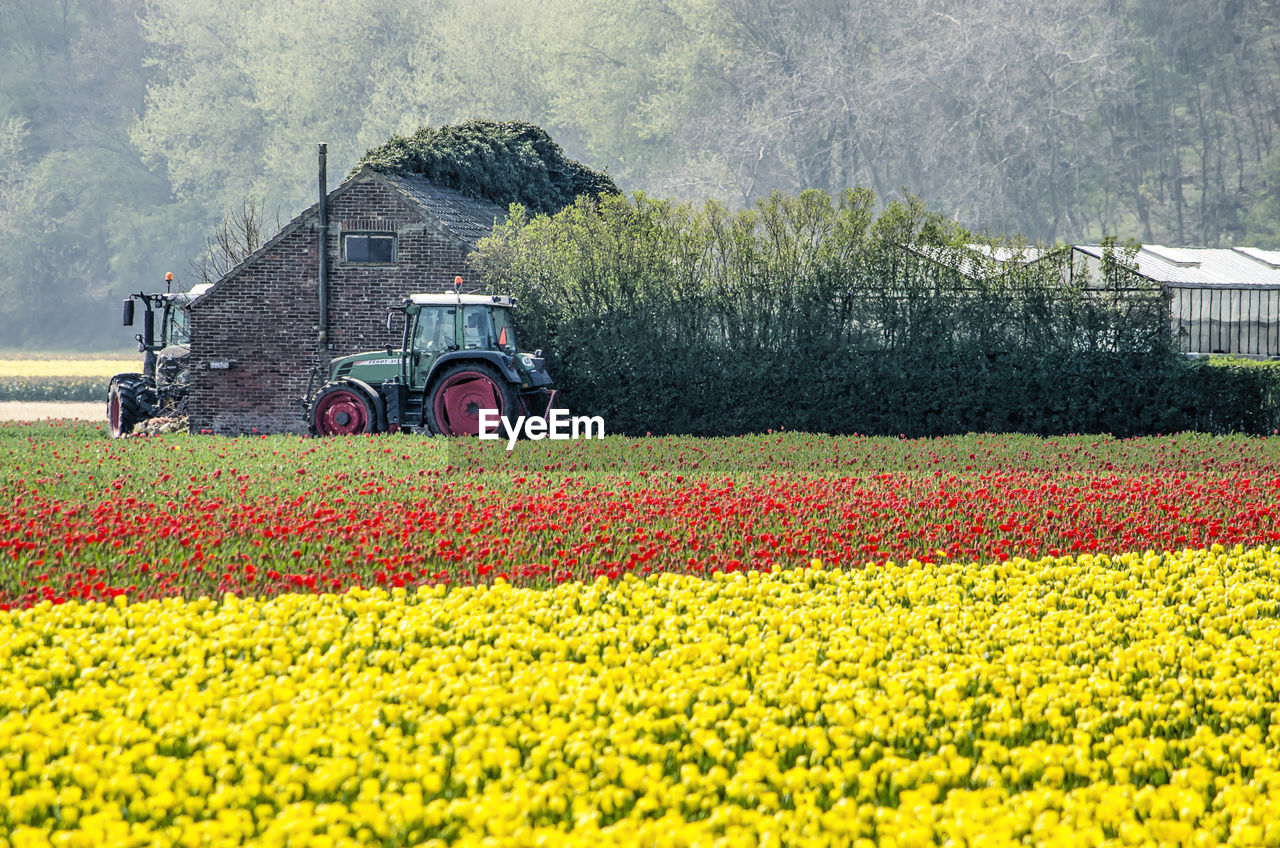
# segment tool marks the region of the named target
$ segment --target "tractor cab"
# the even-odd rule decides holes
[[[131,327],[135,321],[135,303],[143,304],[142,332],[135,335],[140,352],[144,354],[143,374],[156,378],[157,371],[182,360],[189,354],[190,340],[188,305],[211,287],[211,284],[200,284],[185,292],[135,293],[123,302],[122,324]],[[166,280],[172,282],[171,273]]]
[[[446,435],[479,433],[479,410],[492,409],[503,415],[544,415],[555,394],[540,351],[520,353],[511,316],[516,301],[505,295],[445,294],[416,294],[407,298],[388,315],[389,331],[396,313],[403,315],[401,347],[337,358],[330,363],[327,386],[306,402],[310,429],[321,435],[406,429],[427,431]]]
[[[494,352],[511,359],[518,352],[509,315],[514,302],[507,296],[445,295],[414,295],[402,306],[406,316],[404,349],[409,353],[407,360],[409,384],[424,387],[436,360],[443,355],[459,351]],[[513,360],[510,364],[519,371],[529,371],[531,366]]]
[[[136,305],[142,303],[141,332],[135,335],[143,360],[141,372],[116,374],[109,383],[107,413],[111,434],[116,437],[127,435],[138,424],[150,418],[164,416],[180,416],[185,412],[190,358],[189,304],[210,288],[212,284],[200,284],[185,292],[172,292],[173,274],[166,275],[166,291],[162,293],[137,292],[123,301],[122,320],[123,326],[133,326],[137,317]]]

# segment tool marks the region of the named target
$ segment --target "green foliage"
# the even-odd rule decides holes
[[[419,123],[455,126],[475,115],[513,116],[545,128],[572,157],[602,167],[623,187],[746,206],[772,191],[874,185],[882,196],[905,184],[967,226],[1045,239],[1094,241],[1108,231],[1166,244],[1280,246],[1280,155],[1274,142],[1280,122],[1272,95],[1280,78],[1280,19],[1273,0],[1260,3],[1072,0],[1029,6],[1012,16],[1004,0],[946,4],[923,16],[914,1],[769,3],[764,0],[582,0],[576,3],[512,3],[501,0],[349,0],[339,5],[280,0],[6,0],[0,12],[0,252],[0,340],[37,348],[55,344],[109,345],[121,336],[109,317],[124,293],[150,287],[168,271],[183,273],[204,251],[207,233],[252,195],[286,220],[315,199],[315,143],[326,141],[334,174],[347,170],[368,150],[396,134],[411,140]],[[566,176],[542,160],[542,142],[512,131],[515,157],[534,167],[525,174],[484,163],[475,176],[496,193],[527,191],[530,210],[553,209],[544,193]]]
[[[164,168],[148,168],[130,142],[130,127],[144,104],[147,81],[145,47],[137,18],[148,5],[142,0],[69,0],[55,4],[31,0],[11,0],[0,14],[0,213],[0,338],[7,344],[35,348],[118,345],[132,336],[119,327],[119,300],[127,292],[162,283],[164,271],[179,271],[187,261],[187,250],[199,243],[199,224],[192,233],[192,211],[175,203]]]
[[[579,195],[593,198],[618,193],[618,188],[608,176],[569,159],[544,130],[529,123],[517,121],[501,122],[470,120],[454,126],[422,127],[410,136],[398,136],[367,152],[362,161],[380,171],[419,174],[471,197],[487,199],[505,206],[516,202],[534,212],[552,214],[573,203]]]
[[[774,196],[737,215],[711,202],[700,208],[637,196],[578,202],[553,217],[516,214],[481,245],[475,261],[488,286],[520,297],[523,338],[546,349],[566,403],[577,412],[603,415],[611,432],[722,435],[784,429],[845,433],[935,435],[973,431],[1148,433],[1189,429],[1267,431],[1276,404],[1258,396],[1260,382],[1242,372],[1202,368],[1187,361],[1169,345],[1167,305],[1160,289],[1132,272],[1132,247],[1110,244],[1099,279],[1090,279],[1065,249],[1032,260],[999,262],[967,246],[975,238],[910,198],[873,215],[874,196],[864,189],[832,198],[821,192]],[[989,250],[1023,251],[1023,246],[991,244]]]
[[[1275,434],[1280,428],[1280,361],[1259,361],[1233,357],[1209,357],[1189,363],[1184,390],[1185,404],[1196,416],[1195,429],[1214,431],[1232,430],[1260,434]]]

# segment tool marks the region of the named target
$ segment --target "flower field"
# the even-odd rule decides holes
[[[491,444],[390,437],[339,439],[170,437],[108,441],[92,426],[0,426],[0,846],[178,844],[737,845],[1280,844],[1280,525],[1280,440],[1184,436],[1139,440],[981,436],[919,441],[783,434],[731,440],[655,439],[521,443],[512,454]]]
[[[522,443],[511,457],[487,444],[427,439],[213,439],[196,436],[106,442],[95,427],[0,427],[0,562],[0,606],[27,606],[40,601],[244,594],[489,582],[498,577],[529,587],[634,574],[761,570],[805,564],[816,557],[837,568],[894,561],[997,561],[1010,558],[1280,543],[1280,440],[1189,437],[1127,441],[1086,437],[1051,440],[1004,436],[919,441],[786,435],[727,440],[657,439]]]
[[[105,401],[110,378],[118,373],[139,371],[141,364],[141,355],[125,356],[113,354],[89,355],[40,354],[0,354],[0,401]]]
[[[49,354],[7,355],[0,353],[0,377],[31,378],[45,377],[68,378],[79,377],[108,379],[118,373],[139,371],[142,360],[141,354],[125,355],[102,354],[96,355],[67,355]]]

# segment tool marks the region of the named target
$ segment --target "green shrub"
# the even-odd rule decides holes
[[[912,201],[891,204],[877,217],[870,191],[849,191],[834,199],[821,192],[773,196],[748,212],[732,213],[713,203],[697,207],[637,196],[580,200],[555,215],[531,217],[518,208],[472,258],[489,288],[517,295],[523,340],[546,351],[565,403],[577,412],[603,415],[611,432],[725,435],[783,428],[838,433],[937,435],[975,431],[1153,433],[1189,429],[1268,432],[1275,427],[1276,382],[1265,369],[1190,363],[1169,343],[1167,302],[1161,288],[1133,273],[1132,246],[1109,244],[1098,280],[1071,266],[1070,250],[1052,251],[1037,261],[997,263],[966,247],[978,239]]]
[[[486,199],[505,206],[515,202],[535,212],[553,213],[573,203],[579,195],[592,198],[618,193],[618,188],[608,176],[569,159],[544,130],[530,123],[471,120],[458,125],[420,128],[412,136],[398,136],[367,152],[361,161],[379,171],[418,174],[472,197]]]
[[[1251,360],[1240,358],[1212,357],[1188,362],[1185,369],[1187,375],[1184,406],[1195,419],[1194,429],[1216,432],[1232,431],[1271,434],[1280,429],[1280,362]]]

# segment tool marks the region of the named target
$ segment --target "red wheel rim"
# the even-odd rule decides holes
[[[491,377],[483,372],[467,370],[455,373],[447,378],[436,392],[434,400],[434,411],[435,417],[444,435],[466,435],[477,436],[480,431],[479,413],[481,409],[497,410],[499,417],[505,413],[501,393]],[[497,432],[496,421],[490,432]]]
[[[315,420],[317,431],[323,435],[348,435],[368,432],[369,412],[364,400],[353,391],[342,389],[328,393],[320,399],[316,407]]]
[[[120,419],[120,401],[118,392],[113,391],[109,396],[108,409],[108,418],[110,430],[112,436],[117,436],[121,435]]]

